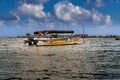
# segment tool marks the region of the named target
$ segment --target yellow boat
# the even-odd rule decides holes
[[[66,39],[57,39],[55,40],[53,39],[54,40],[50,39],[50,40],[40,40],[37,42],[37,44],[36,44],[37,46],[59,46],[59,45],[74,45],[74,44],[77,44],[78,42],[74,40],[74,38],[71,39],[67,39],[67,38]],[[72,40],[73,39],[73,40]]]
[[[34,32],[34,36],[33,36],[29,34],[26,36],[28,37],[26,41],[25,39],[25,43],[28,43],[29,45],[44,46],[53,46],[66,45],[70,45],[77,44],[79,40],[79,37],[71,37],[72,34],[73,36],[74,31],[66,31],[62,30],[64,31],[56,30],[48,30],[50,31],[46,30],[48,31],[38,31]]]

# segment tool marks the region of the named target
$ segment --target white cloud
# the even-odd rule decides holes
[[[11,14],[17,19],[13,21],[17,22],[20,21],[20,17],[14,12],[10,11],[10,15]]]
[[[103,15],[103,14],[98,12],[98,11],[93,10],[93,11],[88,10],[78,6],[74,6],[72,3],[66,2],[61,2],[57,3],[54,7],[56,16],[57,16],[57,18],[63,21],[68,22],[75,22],[86,21],[87,22],[88,21],[99,24],[109,24],[111,21],[111,17],[108,15]]]
[[[17,19],[18,22],[20,19],[21,18],[17,15],[15,15]]]
[[[53,22],[51,23],[46,23],[46,27],[50,29],[53,29],[55,27],[55,23]]]
[[[94,10],[93,10],[91,14],[91,17],[93,21],[94,22],[98,24],[110,24],[111,22],[111,16],[107,15],[104,15]]]
[[[5,22],[4,21],[0,21],[0,27],[4,27],[5,26]]]
[[[105,6],[105,2],[104,4],[103,0],[96,0],[96,2],[95,6],[98,7],[104,7]]]
[[[42,5],[28,4],[25,3],[23,4],[22,5],[18,7],[18,10],[24,14],[32,16],[39,18],[43,18],[47,17],[47,14],[42,10],[44,9],[43,5]]]
[[[83,8],[78,6],[75,6],[71,3],[70,3],[66,2],[68,3],[61,2],[57,3],[54,7],[56,16],[60,19],[66,21],[71,22],[72,20],[72,22],[84,19],[89,17],[90,15],[90,11],[87,10]]]
[[[22,3],[34,4],[45,3],[49,1],[50,0],[22,0],[17,2]]]
[[[101,15],[95,14],[94,15],[93,13],[92,18],[95,22],[100,22],[101,20]]]
[[[108,24],[111,22],[111,16],[107,15],[105,17],[105,23]]]
[[[48,0],[38,0],[43,3],[50,1]]]
[[[85,1],[87,2],[88,5],[90,2],[90,0]]]
[[[34,20],[30,18],[31,19],[28,19],[27,25],[30,26],[35,26],[39,24]]]

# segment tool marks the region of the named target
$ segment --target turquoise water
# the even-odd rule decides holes
[[[82,38],[79,43],[80,44],[75,45],[57,46],[49,46],[45,47],[39,46],[41,47],[32,46],[28,46],[23,44],[23,40],[25,39],[15,38],[0,38],[0,79],[5,80],[15,80],[13,79],[22,80],[29,80],[27,79],[36,80],[119,80],[120,78],[120,40],[115,40],[111,38],[104,38],[98,39],[100,38],[93,39],[95,38],[89,39],[85,39],[85,43],[82,43]]]

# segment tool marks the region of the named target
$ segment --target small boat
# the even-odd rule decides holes
[[[66,45],[70,45],[77,44],[77,40],[74,39],[76,38],[63,38],[59,39],[55,39],[43,40],[38,40],[37,44],[35,45],[40,46],[53,46]]]
[[[26,41],[25,39],[25,44],[28,43],[28,45],[44,46],[52,46],[67,45],[72,45],[77,44],[80,38],[81,37],[76,37],[70,36],[72,32],[73,35],[73,31],[63,31],[51,30],[53,31],[49,30],[51,31],[40,31],[34,32],[34,37],[31,36],[32,35],[28,35],[29,37],[27,39]],[[43,35],[43,34],[47,32],[47,35]],[[54,37],[51,37],[51,35],[52,35],[55,34]],[[37,33],[37,37],[35,37],[36,35]],[[57,38],[56,36],[57,33]],[[68,34],[65,34],[66,33]]]
[[[115,40],[120,40],[120,37],[115,37]]]

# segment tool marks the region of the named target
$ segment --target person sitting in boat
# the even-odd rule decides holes
[[[44,35],[40,32],[36,33],[38,34],[38,38],[39,38]]]
[[[53,37],[50,37],[49,42],[49,44],[52,44],[53,43],[52,38]]]

